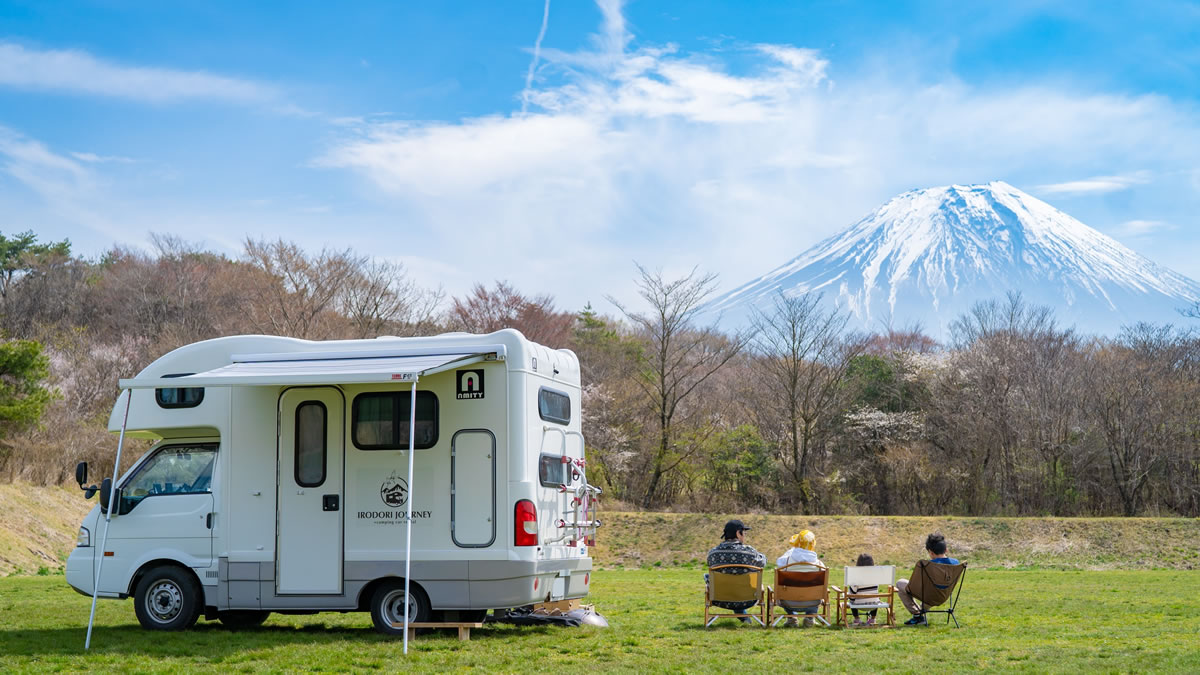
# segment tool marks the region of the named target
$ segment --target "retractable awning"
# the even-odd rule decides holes
[[[374,355],[357,355],[352,353],[235,355],[232,364],[204,372],[178,377],[142,377],[119,380],[121,389],[168,388],[223,386],[251,386],[341,384],[397,382],[411,382],[425,376],[490,359],[503,358],[503,347],[478,351],[474,350],[440,354]]]

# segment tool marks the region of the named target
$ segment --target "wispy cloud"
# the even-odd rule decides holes
[[[833,82],[830,61],[820,51],[784,44],[726,45],[721,52],[686,54],[673,45],[632,46],[619,2],[599,2],[604,21],[588,48],[570,53],[542,48],[543,76],[529,81],[521,99],[529,110],[502,112],[455,121],[393,122],[366,119],[348,127],[313,164],[356,171],[392,201],[411,226],[446,233],[446,243],[503,232],[514,242],[554,241],[556,250],[590,252],[572,271],[615,294],[629,287],[630,258],[667,269],[687,270],[698,262],[708,268],[729,270],[723,283],[733,284],[784,261],[900,191],[923,186],[1007,179],[1021,187],[1042,182],[1028,176],[1082,175],[1096,178],[1041,186],[1046,194],[1093,193],[1127,188],[1192,164],[1200,143],[1200,118],[1163,97],[1079,92],[1035,83],[1000,89],[980,88],[952,79],[922,84],[887,74]],[[509,279],[525,288],[547,287],[532,264],[516,272],[482,261],[477,276]],[[1142,174],[1104,175],[1110,166],[1148,167]],[[736,51],[736,68],[721,58]]]
[[[126,240],[127,233],[108,219],[104,212],[108,209],[97,207],[103,197],[102,180],[92,169],[80,162],[55,152],[43,143],[0,125],[0,171],[18,182],[35,195],[49,210],[70,222],[100,233],[114,241]]]
[[[542,22],[537,38],[534,45],[531,61],[526,75],[525,84],[525,88],[521,95],[522,104],[521,113],[527,112],[529,100],[528,94],[531,89],[535,72],[540,58],[541,46],[546,34],[549,20],[550,0],[545,0]]]
[[[1175,225],[1164,221],[1154,220],[1131,220],[1118,224],[1113,228],[1113,232],[1120,236],[1136,237],[1148,235],[1164,231],[1168,231],[1177,229]]]
[[[118,64],[98,58],[82,50],[36,50],[12,43],[0,42],[0,86],[28,89],[113,97],[158,103],[191,99],[205,99],[244,103],[275,103],[280,99],[279,92],[272,86],[253,81],[203,72]]]
[[[103,156],[88,152],[71,152],[70,155],[80,161],[90,163],[132,163],[138,160],[129,157],[119,156]]]
[[[1078,195],[1113,192],[1126,190],[1136,185],[1148,183],[1150,179],[1149,173],[1145,171],[1127,175],[1111,176],[1098,176],[1085,179],[1037,186],[1035,190],[1044,194],[1059,195]]]

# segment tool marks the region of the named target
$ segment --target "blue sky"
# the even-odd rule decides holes
[[[459,295],[475,283],[506,279],[527,293],[551,293],[565,310],[632,294],[633,262],[679,274],[695,266],[720,273],[723,290],[761,275],[908,188],[1005,179],[1157,261],[1197,279],[1200,271],[1200,4],[1188,2],[628,2],[447,2],[262,3],[0,2],[0,232],[35,231],[45,239],[69,238],[79,254],[97,255],[114,245],[149,249],[150,233],[171,233],[236,258],[246,237],[291,239],[311,250],[346,247],[406,264],[417,282]]]

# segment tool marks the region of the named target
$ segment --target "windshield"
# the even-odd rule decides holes
[[[166,446],[161,448],[137,469],[126,483],[121,495],[122,499],[120,513],[127,513],[145,498],[158,495],[169,495],[210,493],[213,468],[217,454],[217,443],[207,444],[189,444]]]

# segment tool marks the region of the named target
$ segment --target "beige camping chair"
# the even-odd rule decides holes
[[[885,621],[880,625],[895,626],[894,599],[895,566],[849,566],[844,568],[844,588],[832,587],[837,594],[837,622],[848,628],[851,610],[868,611],[881,609],[885,611]],[[875,592],[851,592],[852,588],[862,589],[875,588]]]
[[[768,624],[772,626],[787,618],[812,618],[829,627],[829,596],[828,569],[807,562],[795,562],[775,569],[775,583],[767,590]],[[807,611],[814,606],[814,602],[818,612],[811,614],[788,614],[786,609],[797,609]],[[782,608],[784,612],[776,612],[776,608]]]
[[[920,560],[915,567],[906,589],[916,601],[920,610],[925,613],[947,613],[947,625],[953,618],[956,628],[960,627],[954,615],[966,570],[966,562],[955,565],[935,563],[930,560]],[[949,602],[953,598],[947,609],[935,610],[930,608],[940,606]]]
[[[705,593],[704,620],[707,628],[719,618],[749,618],[758,622],[760,626],[765,626],[765,609],[763,600],[762,567],[743,564],[725,564],[709,568],[707,586]],[[753,614],[732,612],[712,605],[713,601],[720,602],[740,603],[753,601],[757,604],[751,610],[757,612]],[[731,573],[733,569],[747,570],[741,573]]]

